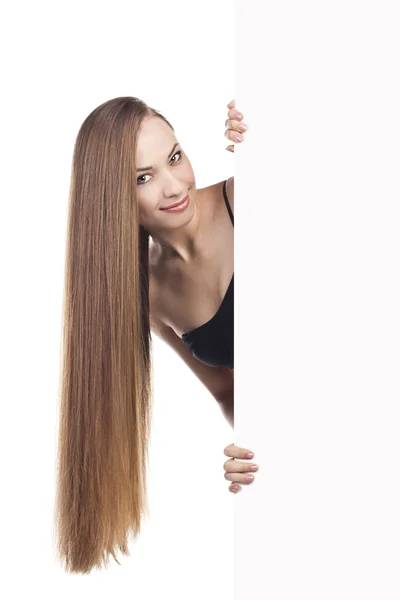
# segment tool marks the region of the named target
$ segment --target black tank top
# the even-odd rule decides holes
[[[230,283],[220,306],[215,315],[208,321],[204,324],[182,335],[182,340],[195,358],[208,365],[213,367],[224,366],[234,369],[234,275],[233,273]],[[234,224],[234,219],[226,193],[226,181],[224,181],[223,190],[223,194],[225,203],[233,226]]]

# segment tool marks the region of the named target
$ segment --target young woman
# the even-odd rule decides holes
[[[142,516],[148,513],[146,478],[152,407],[152,368],[151,345],[153,331],[173,348],[216,399],[233,428],[233,216],[234,178],[197,190],[193,169],[170,124],[159,112],[135,97],[120,97],[106,102],[95,109],[81,125],[74,148],[69,202],[63,316],[61,394],[56,507],[57,550],[68,571],[86,573],[97,567],[105,566],[118,549],[127,556],[129,536],[139,535]],[[223,451],[231,458],[224,464],[226,480],[245,483],[250,464],[233,460],[248,457],[247,451],[232,444]],[[229,104],[225,135],[234,142],[241,128],[234,101]]]

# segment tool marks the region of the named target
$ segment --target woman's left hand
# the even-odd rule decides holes
[[[233,100],[227,105],[230,110],[228,112],[228,118],[225,123],[226,130],[225,133],[225,137],[235,142],[240,142],[244,140],[243,133],[249,128],[242,122],[243,116],[235,107],[235,100]],[[225,149],[231,152],[234,152],[234,145],[230,145]]]

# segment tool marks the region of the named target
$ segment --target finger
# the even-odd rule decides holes
[[[228,111],[228,118],[232,119],[241,120],[243,119],[243,114],[235,108],[233,108]]]
[[[231,146],[227,146],[226,149],[227,150],[231,152],[234,152],[234,145],[229,145]]]
[[[229,486],[229,491],[233,492],[231,493],[236,493],[240,491],[241,489],[241,487],[237,484],[235,483]]]
[[[223,467],[225,471],[230,472],[251,472],[253,473],[258,471],[258,465],[254,463],[242,462],[236,459],[230,459],[224,463]]]
[[[230,130],[234,130],[239,132],[243,132],[247,131],[248,127],[246,124],[240,121],[233,119],[227,119],[225,122],[225,128]]]
[[[225,479],[232,482],[240,483],[248,485],[252,483],[254,480],[254,475],[247,473],[246,474],[242,473],[236,473],[238,472],[232,473],[226,472],[224,475]]]
[[[234,99],[226,106],[229,108],[234,108],[235,106],[235,99]]]
[[[229,130],[226,130],[224,135],[229,139],[232,141],[237,142],[242,142],[244,138],[242,134],[236,131],[231,130],[227,129]]]
[[[240,458],[244,459],[249,458],[254,458],[254,453],[250,450],[236,446],[233,442],[232,444],[228,445],[224,450],[224,454],[227,456],[234,458]],[[247,456],[249,453],[253,455],[251,456]]]

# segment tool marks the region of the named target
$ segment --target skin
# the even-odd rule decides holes
[[[190,162],[172,129],[160,117],[150,116],[143,121],[139,134],[135,159],[137,168],[136,192],[140,222],[150,234],[152,243],[152,254],[162,260],[163,264],[178,264],[182,267],[191,265],[202,252],[203,230],[209,216],[204,207],[210,204],[204,201],[206,190],[197,190],[194,171]],[[259,468],[253,463],[237,461],[238,459],[249,460],[247,456],[249,450],[231,444],[224,449],[224,454],[230,458],[224,463],[225,479],[232,482],[228,490],[235,493],[241,489],[239,483],[248,485],[252,480],[247,480],[252,465],[255,471]],[[229,105],[228,118],[225,123],[225,137],[235,142],[243,141],[235,137],[243,131],[242,115],[236,111],[234,99]],[[161,209],[182,200],[187,195],[189,195],[189,207],[181,213],[166,213]],[[230,145],[226,149],[234,153],[234,146]],[[138,170],[149,165],[153,168],[140,171]]]

